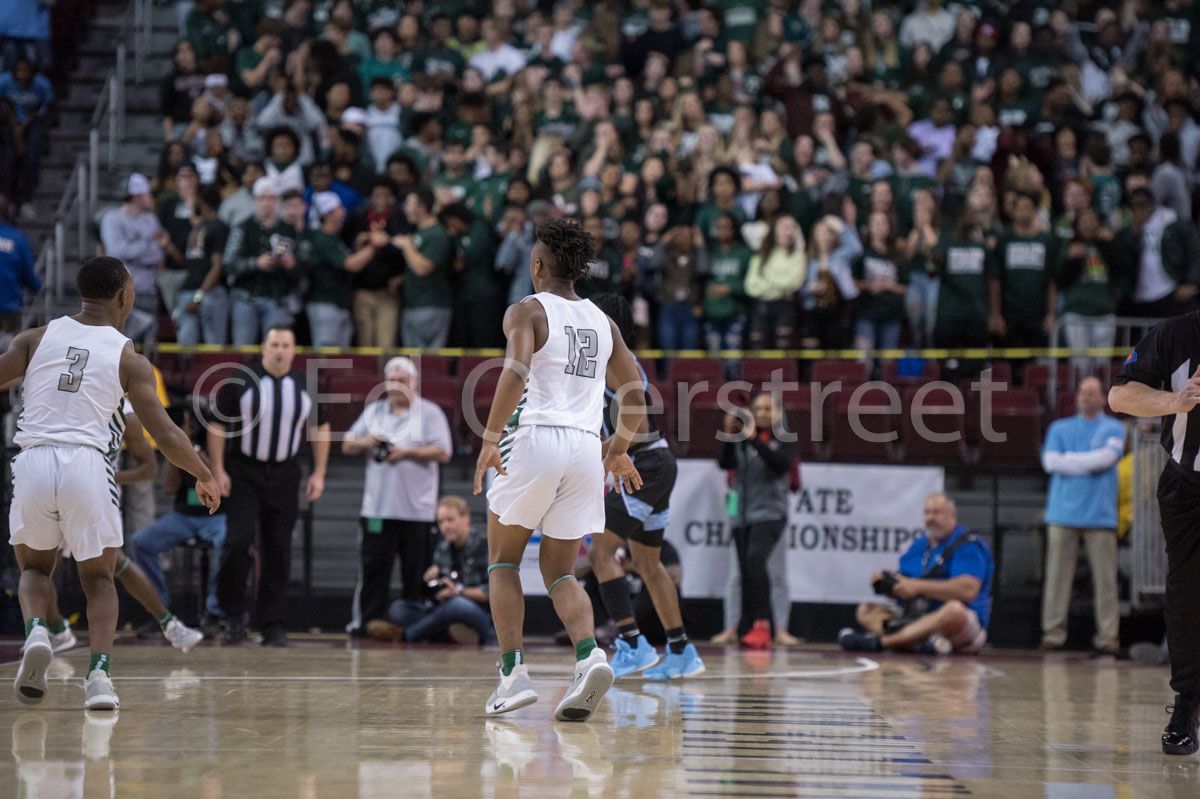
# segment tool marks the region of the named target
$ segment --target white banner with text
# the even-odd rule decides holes
[[[789,518],[784,533],[787,544],[789,593],[793,601],[825,603],[855,603],[873,598],[869,577],[877,570],[896,567],[900,556],[923,529],[923,502],[930,493],[943,490],[945,476],[941,467],[924,467],[807,463],[801,466],[801,490],[789,496]],[[683,596],[690,598],[723,598],[731,569],[737,568],[729,518],[725,516],[726,473],[710,460],[679,460],[678,478],[671,498],[670,521],[666,537],[679,551],[683,572]]]

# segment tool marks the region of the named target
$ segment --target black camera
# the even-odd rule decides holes
[[[425,593],[428,599],[434,599],[439,592],[444,588],[459,582],[459,573],[453,570],[448,572],[440,572],[439,575],[425,582]]]
[[[390,454],[392,449],[392,445],[387,440],[379,443],[375,451],[374,456],[374,461],[381,463],[386,461]]]
[[[881,573],[881,577],[873,582],[872,585],[874,592],[879,595],[895,598],[894,590],[899,580],[894,572],[885,570]]]

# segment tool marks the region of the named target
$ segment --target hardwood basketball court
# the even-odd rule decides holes
[[[911,656],[859,658],[819,649],[754,653],[706,648],[707,674],[670,685],[631,678],[617,682],[600,714],[586,724],[554,723],[551,713],[571,674],[570,649],[531,646],[528,659],[541,701],[506,717],[485,718],[481,708],[494,683],[495,651],[431,647],[352,647],[338,636],[299,637],[288,650],[202,646],[185,656],[165,646],[117,646],[113,671],[123,707],[116,716],[82,712],[83,646],[56,659],[49,698],[34,709],[19,705],[7,690],[16,663],[1,667],[0,742],[0,796],[58,799],[143,796],[373,799],[377,797],[836,797],[1046,799],[1200,797],[1200,761],[1160,755],[1157,739],[1167,720],[1167,670],[1080,656],[997,655],[974,659],[934,659]],[[4,643],[5,661],[13,661],[17,642]]]

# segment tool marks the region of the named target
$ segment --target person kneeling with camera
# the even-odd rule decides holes
[[[838,634],[838,642],[845,651],[880,651],[884,649],[908,649],[924,654],[978,653],[986,640],[990,613],[994,562],[986,543],[957,522],[957,509],[953,499],[939,491],[927,497],[924,507],[925,535],[918,537],[901,558],[898,571],[877,572],[871,579],[875,593],[894,600],[894,604],[862,603],[856,611],[857,620],[866,632],[845,628]]]
[[[387,620],[376,619],[367,623],[367,633],[372,639],[396,642],[449,641],[467,645],[492,642],[494,635],[489,608],[487,540],[484,534],[472,530],[470,510],[466,500],[457,496],[445,496],[439,500],[437,507],[437,524],[442,537],[435,548],[432,565],[423,575],[424,600],[398,599],[390,605]]]

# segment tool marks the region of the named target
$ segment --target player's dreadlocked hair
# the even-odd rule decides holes
[[[604,293],[591,298],[592,302],[602,311],[610,317],[616,325],[626,345],[632,349],[635,345],[635,326],[630,303],[621,295],[613,293]]]
[[[552,255],[551,273],[555,278],[572,282],[586,278],[590,271],[589,263],[595,256],[594,238],[573,220],[548,219],[536,227],[536,238]]]

